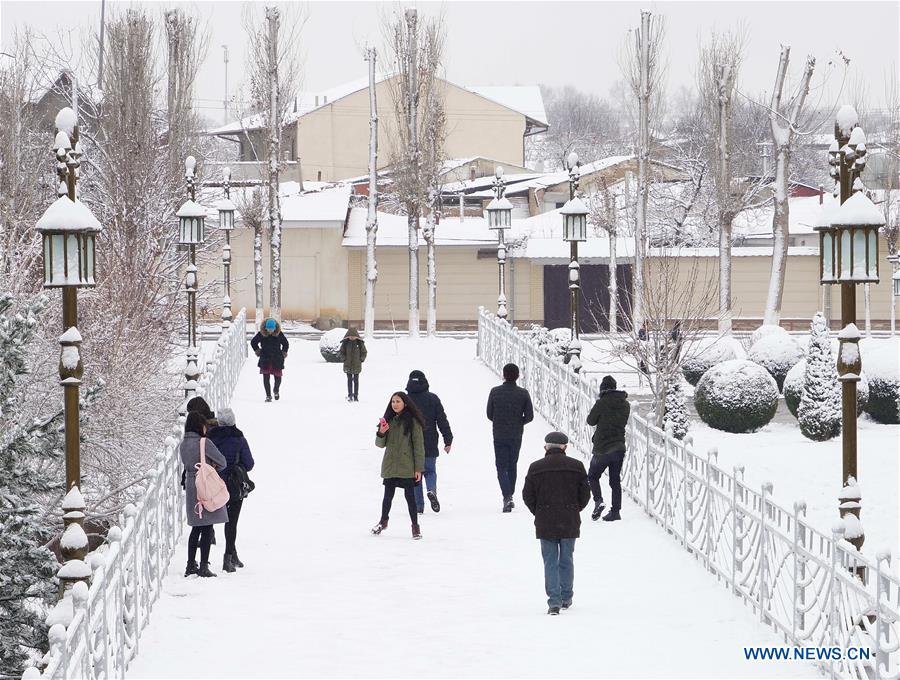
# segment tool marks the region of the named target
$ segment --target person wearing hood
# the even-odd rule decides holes
[[[347,401],[358,401],[359,381],[359,375],[362,369],[362,365],[367,356],[367,350],[364,342],[355,328],[349,327],[340,344],[339,357],[343,362],[343,369],[347,379]]]
[[[602,519],[606,521],[615,521],[620,519],[621,500],[621,472],[626,451],[625,431],[630,414],[630,406],[627,393],[617,389],[617,384],[613,376],[607,375],[602,379],[598,397],[587,418],[587,424],[596,427],[592,440],[593,444],[593,453],[588,472],[588,478],[595,505],[591,516],[594,521],[599,519],[605,506],[603,499],[599,480],[604,471],[609,470],[609,480],[612,496],[610,511]]]
[[[439,454],[438,445],[438,430],[443,439],[443,452],[450,454],[453,436],[442,402],[438,396],[430,391],[428,380],[421,370],[413,370],[409,375],[406,391],[423,416],[425,422],[424,437],[425,457],[423,475],[429,502],[432,509],[436,513],[440,511],[440,504],[437,497],[436,462]],[[424,510],[424,501],[421,481],[415,487],[417,510],[420,515]]]
[[[541,550],[544,563],[545,591],[548,598],[548,614],[558,615],[561,609],[569,609],[573,600],[574,568],[573,554],[576,540],[580,535],[580,511],[586,507],[590,499],[590,491],[585,469],[582,462],[564,454],[568,444],[568,437],[560,432],[551,432],[545,438],[545,456],[530,465],[523,488],[523,500],[534,516],[536,536],[541,541]]]
[[[209,430],[208,436],[225,459],[226,465],[217,471],[228,486],[231,496],[227,505],[228,520],[224,528],[226,544],[223,560],[223,570],[230,573],[245,566],[236,553],[236,538],[237,526],[242,507],[243,499],[236,495],[229,480],[234,466],[239,465],[249,472],[254,466],[254,460],[248,443],[241,430],[237,428],[234,412],[229,408],[224,408],[219,411],[218,425]]]
[[[259,331],[251,341],[251,346],[259,360],[258,366],[263,377],[263,382],[266,395],[266,402],[272,402],[272,391],[270,383],[271,376],[275,377],[274,388],[274,399],[279,400],[279,391],[286,357],[288,353],[289,343],[282,330],[279,322],[273,318],[267,318],[263,323]]]

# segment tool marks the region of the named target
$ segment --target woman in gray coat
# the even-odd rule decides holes
[[[207,418],[199,412],[192,412],[187,415],[184,438],[180,447],[180,456],[186,471],[185,497],[188,525],[192,527],[188,543],[188,558],[185,576],[196,574],[202,577],[213,577],[217,575],[209,570],[209,556],[214,524],[226,523],[228,519],[226,506],[212,512],[204,510],[201,515],[197,513],[196,465],[200,460],[200,442],[207,434]],[[205,449],[206,462],[218,470],[223,469],[226,465],[226,460],[212,441],[206,438]],[[201,555],[201,560],[199,568],[195,556],[199,544]]]

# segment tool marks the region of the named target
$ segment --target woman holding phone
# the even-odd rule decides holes
[[[403,489],[412,525],[412,537],[417,540],[421,538],[414,492],[415,483],[419,481],[424,467],[424,418],[418,409],[405,392],[400,391],[393,394],[387,407],[384,416],[380,419],[376,436],[376,446],[385,449],[381,470],[384,488],[384,494],[380,521],[372,529],[372,533],[377,535],[387,528],[390,510],[397,487]]]

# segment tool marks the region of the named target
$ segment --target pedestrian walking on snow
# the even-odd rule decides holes
[[[202,577],[216,577],[209,569],[209,557],[214,524],[226,523],[228,519],[226,506],[214,511],[197,510],[196,466],[200,461],[200,444],[204,441],[204,455],[208,464],[219,470],[225,467],[226,461],[213,442],[207,439],[207,422],[203,414],[195,411],[187,415],[184,438],[180,446],[180,458],[187,471],[185,491],[187,523],[191,528],[188,543],[188,557],[185,576],[196,574]],[[196,561],[197,547],[200,548],[201,559],[199,567]]]
[[[437,497],[437,483],[436,464],[439,453],[438,446],[438,431],[443,439],[445,453],[450,454],[453,437],[443,405],[438,395],[431,392],[427,378],[422,371],[414,370],[410,373],[406,389],[409,397],[421,412],[424,420],[424,438],[425,456],[423,476],[431,509],[436,513],[440,511],[440,504]],[[423,485],[421,481],[415,485],[417,512],[421,514],[424,510]]]
[[[574,568],[573,554],[576,540],[580,535],[580,513],[588,504],[590,496],[587,474],[582,462],[565,455],[568,442],[567,436],[560,432],[551,432],[545,438],[545,456],[530,465],[523,489],[523,501],[535,517],[536,536],[540,541],[544,564],[545,590],[548,600],[548,614],[557,615],[561,609],[568,609],[573,602]]]
[[[395,392],[392,396],[378,427],[376,435],[376,446],[385,449],[381,468],[384,490],[380,522],[372,528],[372,533],[377,535],[387,528],[390,510],[395,492],[398,487],[403,489],[412,526],[412,537],[419,540],[421,536],[416,509],[413,485],[421,479],[425,456],[423,431],[424,419],[418,409],[405,392]]]
[[[347,401],[358,401],[359,379],[363,363],[368,355],[364,340],[360,338],[356,329],[352,327],[347,330],[340,344],[339,357],[343,362],[343,368],[347,381]]]
[[[267,402],[272,401],[272,391],[270,381],[271,376],[274,376],[274,399],[278,400],[285,362],[288,353],[289,343],[283,333],[279,322],[273,318],[267,318],[257,333],[251,341],[251,346],[259,360],[258,366],[263,377],[263,381]]]
[[[223,571],[231,573],[237,568],[244,568],[244,563],[239,559],[236,549],[237,526],[241,512],[243,501],[240,489],[236,487],[234,480],[241,472],[246,473],[253,469],[255,463],[248,443],[241,430],[236,427],[234,412],[229,408],[220,409],[218,421],[219,425],[210,429],[208,436],[225,459],[225,467],[219,470],[219,474],[226,483],[231,497],[226,506],[228,518],[224,528],[226,542],[225,553],[223,557]]]
[[[604,471],[609,470],[609,480],[612,496],[610,512],[603,516],[603,521],[615,521],[620,519],[621,501],[621,472],[626,451],[625,431],[630,413],[630,407],[626,392],[617,390],[617,383],[612,376],[607,375],[602,379],[598,398],[587,417],[587,424],[596,427],[592,440],[593,444],[593,453],[588,472],[589,482],[595,505],[591,517],[595,521],[600,517],[605,506],[603,499],[599,480]]]
[[[492,423],[495,462],[498,480],[503,498],[502,512],[511,512],[514,507],[514,497],[517,474],[517,464],[520,451],[524,425],[532,421],[534,417],[532,402],[527,390],[516,385],[520,370],[517,365],[510,363],[503,367],[504,384],[491,389],[486,408],[487,417]]]

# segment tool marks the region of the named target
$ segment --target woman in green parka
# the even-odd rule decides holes
[[[347,401],[358,401],[359,381],[359,375],[362,369],[362,364],[367,356],[367,350],[364,341],[360,338],[356,329],[351,327],[347,331],[340,345],[339,357],[343,362],[343,369],[347,379]]]
[[[405,392],[400,391],[393,394],[383,417],[380,421],[376,435],[376,446],[385,449],[381,470],[384,487],[381,518],[372,530],[373,534],[377,535],[387,528],[389,514],[396,488],[403,488],[412,525],[412,537],[417,540],[421,538],[414,492],[414,486],[420,480],[425,461],[424,436],[424,419],[421,413]]]

